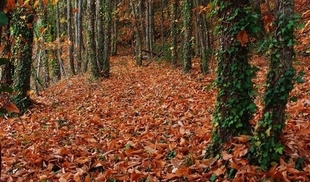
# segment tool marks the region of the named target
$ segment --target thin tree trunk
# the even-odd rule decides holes
[[[87,2],[87,10],[88,26],[87,24],[88,29],[87,34],[87,44],[88,50],[87,48],[88,55],[88,59],[90,62],[90,68],[91,76],[95,78],[98,78],[99,76],[99,71],[97,62],[96,55],[95,28],[95,17],[96,8],[94,0],[90,0],[88,1]]]
[[[133,25],[135,32],[135,54],[136,64],[140,66],[142,65],[142,37],[139,28],[139,26],[138,21],[139,23],[137,12],[137,6],[140,6],[134,0],[130,0],[130,5],[132,9],[133,19]],[[141,3],[140,1],[139,3]]]
[[[97,27],[96,50],[96,55],[97,61],[99,68],[100,72],[102,71],[103,67],[103,62],[105,51],[104,53],[105,43],[105,38],[103,20],[104,16],[107,12],[103,11],[106,9],[102,6],[106,6],[105,5],[104,1],[102,4],[102,0],[96,0],[96,17]]]
[[[76,6],[77,11],[75,15],[75,51],[77,66],[77,72],[80,73],[81,73],[82,69],[82,20],[83,4],[83,0],[75,0]]]
[[[267,75],[266,85],[266,90],[264,96],[264,102],[263,117],[259,124],[253,143],[253,145],[256,151],[256,158],[258,163],[265,169],[267,169],[273,161],[278,161],[284,150],[284,147],[281,143],[281,138],[282,131],[285,125],[286,116],[285,115],[286,105],[288,101],[290,92],[293,88],[293,81],[295,74],[295,70],[292,63],[294,56],[294,22],[294,0],[280,0],[278,4],[274,25],[278,28],[272,34],[272,43],[270,59],[269,71]],[[270,156],[267,158],[264,156]]]
[[[104,40],[104,52],[103,63],[103,67],[101,71],[104,78],[109,78],[110,72],[110,61],[111,47],[110,49],[111,43],[111,38],[112,20],[112,0],[105,0],[105,14],[104,21],[105,25]]]
[[[74,46],[73,48],[74,42],[73,37],[72,20],[72,11],[71,0],[67,0],[67,34],[69,43],[68,50],[68,57],[71,73],[71,74],[75,75],[74,57],[73,52],[74,54]]]
[[[39,54],[38,66],[38,73],[39,71],[41,66],[39,63],[41,63],[41,59],[43,59],[43,73],[44,87],[47,88],[50,84],[50,73],[48,59],[47,54],[47,50],[44,49],[44,47],[38,52]],[[39,1],[40,9],[39,11],[41,12],[40,17],[40,21],[41,27],[46,28],[47,26],[47,9],[45,5],[43,4],[43,0],[41,0]],[[42,42],[45,42],[46,40],[46,31],[44,31],[41,36],[42,40]],[[40,75],[40,73],[36,74],[39,75]]]
[[[192,23],[191,25],[192,19],[192,0],[184,0],[182,3],[182,8],[183,26],[184,31],[183,36],[183,48],[182,46],[183,54],[183,72],[186,73],[190,72],[190,71],[192,68],[192,60],[191,62],[192,56],[192,51],[193,53],[192,46]]]
[[[65,73],[63,72],[65,71],[61,71],[62,58],[61,57],[61,49],[60,32],[60,24],[59,7],[58,1],[56,4],[56,32],[57,50],[57,61],[54,62],[53,67],[53,73],[55,81],[55,82],[60,80],[62,75],[61,72]]]
[[[111,55],[117,55],[118,50],[117,49],[118,32],[118,18],[116,13],[113,13],[112,22],[111,45]],[[118,3],[119,0],[114,0],[113,3],[113,7],[112,11],[115,12],[116,12]]]
[[[178,47],[177,43],[178,33],[177,23],[178,21],[177,16],[177,12],[179,4],[179,0],[173,0],[172,4],[171,5],[172,12],[171,19],[172,17],[171,24],[171,38],[172,36],[171,60],[172,65],[175,67],[177,66],[178,54]]]

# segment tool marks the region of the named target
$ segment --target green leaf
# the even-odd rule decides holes
[[[13,92],[13,89],[11,87],[3,86],[1,87],[0,88],[0,92],[4,92],[11,93]]]
[[[5,64],[9,63],[9,59],[4,58],[0,58],[0,66]]]
[[[5,13],[4,12],[0,12],[0,26],[3,26],[8,24],[8,19]]]
[[[295,102],[297,102],[298,98],[297,96],[294,96],[290,98],[290,101]]]
[[[214,174],[212,174],[209,180],[212,182],[215,182],[217,178],[218,177]]]

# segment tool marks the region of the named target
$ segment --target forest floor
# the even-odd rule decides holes
[[[211,66],[211,74],[204,76],[199,73],[199,65],[195,60],[193,72],[185,75],[178,69],[173,69],[169,64],[154,62],[147,67],[138,67],[130,56],[112,57],[111,78],[107,80],[92,80],[84,76],[77,76],[63,80],[44,91],[39,96],[31,95],[36,104],[27,113],[18,118],[3,119],[0,123],[0,130],[2,149],[2,168],[1,181],[109,181],[216,181],[231,180],[233,171],[226,171],[225,165],[237,170],[233,181],[258,181],[262,179],[276,179],[280,181],[310,181],[310,71],[310,66],[306,58],[300,58],[296,64],[296,68],[305,72],[304,83],[295,85],[292,95],[298,98],[297,102],[288,102],[287,117],[288,117],[282,140],[285,147],[284,157],[268,171],[262,171],[256,166],[251,166],[245,156],[248,150],[247,136],[236,137],[230,144],[232,150],[231,154],[222,153],[222,159],[210,158],[205,158],[206,148],[210,142],[212,128],[211,119],[215,102],[216,92],[214,85],[214,66]],[[254,57],[251,63],[261,68],[255,79],[257,92],[256,102],[260,109],[255,116],[252,125],[260,118],[262,90],[267,68],[265,60],[259,57]]]

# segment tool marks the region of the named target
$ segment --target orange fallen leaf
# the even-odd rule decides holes
[[[237,41],[240,42],[242,47],[246,46],[246,45],[248,42],[249,41],[247,33],[245,30],[241,30],[243,31],[239,31],[237,35]]]
[[[6,104],[5,109],[6,110],[9,112],[16,113],[20,113],[20,111],[15,104],[11,103],[7,103],[9,104]]]

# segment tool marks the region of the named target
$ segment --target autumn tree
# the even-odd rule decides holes
[[[15,56],[16,67],[14,75],[14,80],[13,87],[17,94],[14,99],[18,107],[23,111],[24,111],[31,105],[31,101],[27,92],[30,91],[30,81],[31,73],[33,40],[34,34],[33,30],[34,12],[30,5],[26,6],[23,1],[19,1],[23,4],[17,4],[12,13],[12,23],[11,21],[12,34],[14,41],[13,51]]]
[[[68,57],[71,73],[72,74],[74,75],[76,71],[75,72],[74,59],[74,41],[73,36],[72,19],[72,9],[71,0],[67,0],[67,35],[69,44],[68,47]]]
[[[295,74],[295,70],[291,61],[294,59],[294,41],[295,43],[294,31],[297,21],[296,16],[294,16],[294,0],[280,0],[274,10],[275,14],[274,26],[278,28],[271,32],[271,38],[269,62],[269,70],[267,75],[266,88],[263,100],[264,105],[263,114],[263,118],[259,121],[257,129],[255,132],[255,136],[252,143],[252,150],[254,151],[256,160],[264,170],[270,167],[272,162],[278,161],[284,150],[284,147],[281,143],[281,138],[282,131],[285,125],[286,116],[286,105],[288,101],[290,92],[293,88],[293,81]]]
[[[183,71],[186,73],[190,72],[190,71],[192,67],[192,60],[191,62],[193,51],[192,53],[193,49],[192,30],[192,10],[193,4],[192,0],[183,0],[182,3],[182,9],[183,29],[183,45],[182,50],[183,56],[182,54],[183,64]]]
[[[253,34],[257,29],[256,25],[257,17],[256,15],[252,13],[250,1],[246,0],[228,1],[230,0],[220,0],[216,1],[218,9],[218,17],[221,21],[219,23],[219,30],[220,42],[217,61],[217,80],[216,80],[218,92],[216,103],[215,111],[213,115],[214,128],[212,136],[212,140],[211,151],[215,154],[223,147],[223,143],[230,141],[231,138],[242,134],[250,134],[250,125],[249,121],[256,110],[256,106],[253,100],[254,92],[252,80],[253,74],[253,70],[249,62],[248,34]]]
[[[87,27],[87,48],[88,56],[87,58],[90,62],[90,70],[92,77],[96,78],[99,77],[99,71],[96,56],[96,45],[95,28],[96,8],[95,1],[87,1],[87,20],[88,18]]]
[[[142,16],[140,11],[138,11],[140,6],[141,6],[141,2],[139,1],[134,0],[130,0],[130,4],[132,12],[133,19],[132,22],[134,30],[135,38],[135,54],[136,64],[140,66],[142,65],[142,40],[143,38],[142,33],[140,28],[141,26],[141,16]]]
[[[111,46],[111,39],[112,21],[112,11],[113,9],[112,4],[112,0],[105,0],[103,4],[103,8],[102,12],[104,15],[104,53],[102,61],[102,67],[100,70],[101,73],[104,78],[108,78],[110,74],[110,64]]]
[[[200,64],[201,70],[203,74],[207,74],[209,70],[209,66],[208,66],[211,55],[210,52],[211,54],[210,40],[209,27],[208,27],[210,23],[207,19],[206,13],[207,15],[208,11],[211,11],[206,7],[208,7],[208,3],[210,3],[210,1],[200,0],[195,0],[194,3],[195,3],[196,21],[196,28],[197,26],[196,35],[196,42],[197,42],[196,46],[201,59]]]
[[[178,18],[177,16],[178,12],[179,0],[172,0],[172,2],[170,6],[171,8],[171,30],[170,34],[171,38],[171,49],[170,47],[171,53],[171,61],[172,65],[176,66],[177,65],[178,53],[178,31],[178,25],[177,27]]]

